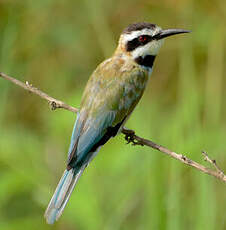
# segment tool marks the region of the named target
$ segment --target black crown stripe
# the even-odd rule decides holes
[[[131,24],[126,28],[124,29],[123,33],[127,34],[132,32],[133,31],[138,31],[146,28],[149,29],[155,29],[156,27],[156,25],[151,23],[145,22],[141,22],[139,23],[135,23]]]

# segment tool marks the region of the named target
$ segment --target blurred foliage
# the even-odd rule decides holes
[[[201,159],[201,150],[206,150],[226,170],[225,146],[226,134],[226,108],[225,104],[226,92],[225,66],[226,62],[225,24],[226,18],[226,2],[222,0],[211,1],[171,0],[123,0],[106,1],[102,0],[89,1],[37,0],[0,0],[0,70],[23,81],[28,81],[53,96],[78,107],[84,86],[91,73],[100,62],[111,55],[115,49],[120,32],[130,23],[140,21],[153,22],[165,28],[177,28],[192,29],[192,33],[167,39],[156,61],[152,78],[146,92],[127,125],[143,137],[149,138],[175,151],[186,153],[188,157],[205,164]],[[54,226],[47,225],[43,217],[44,211],[65,167],[66,156],[75,115],[66,111],[51,112],[45,101],[0,78],[0,230],[39,229],[113,230],[122,229],[146,229],[171,230],[188,229],[203,230],[226,229],[226,189],[223,183],[186,166],[149,148],[125,145],[122,134],[107,143],[80,180],[62,217]]]

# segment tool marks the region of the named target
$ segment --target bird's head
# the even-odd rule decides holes
[[[164,38],[174,35],[182,33],[187,33],[191,31],[180,29],[170,29],[162,30],[159,26],[149,23],[143,22],[141,23],[135,23],[130,25],[126,28],[124,30],[120,37],[118,47],[116,51],[117,53],[119,52],[123,53],[128,56],[132,57],[137,63],[143,65],[147,67],[152,67],[154,59],[163,43]]]

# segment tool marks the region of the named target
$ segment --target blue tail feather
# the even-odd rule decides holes
[[[66,205],[75,186],[86,166],[87,165],[83,165],[80,170],[75,171],[75,169],[65,170],[63,175],[61,178],[60,182],[59,182],[54,194],[50,201],[48,206],[45,212],[45,217],[47,221],[47,223],[52,224],[60,217]]]

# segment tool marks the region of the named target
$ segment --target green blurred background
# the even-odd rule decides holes
[[[191,29],[192,33],[167,39],[156,61],[151,81],[142,99],[126,127],[136,130],[137,134],[150,139],[175,151],[186,153],[188,157],[207,165],[202,159],[201,150],[206,150],[226,171],[226,109],[225,105],[226,91],[225,67],[226,61],[225,25],[226,19],[226,1],[188,0],[115,0],[110,1],[98,0],[94,1],[32,0],[0,0],[0,70],[23,81],[28,81],[51,95],[77,107],[79,106],[83,89],[91,73],[100,62],[111,55],[116,47],[119,36],[124,27],[133,22],[146,21],[155,23],[164,28],[178,28]],[[0,230],[28,229],[85,230],[125,230],[132,229],[175,230],[188,229],[203,230],[226,229],[226,189],[224,184],[216,179],[199,172],[147,147],[135,147],[126,145],[122,135],[107,143],[80,180],[60,220],[53,226],[47,225],[42,215],[65,167],[66,157],[75,115],[65,110],[50,112],[47,102],[0,78]]]

